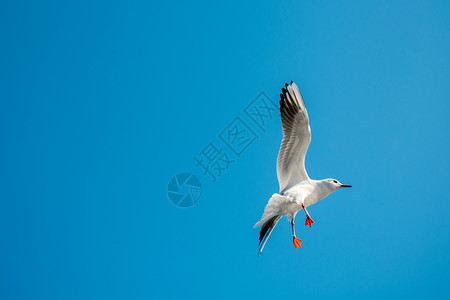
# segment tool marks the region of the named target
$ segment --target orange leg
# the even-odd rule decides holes
[[[293,233],[293,241],[294,245],[296,248],[300,247],[301,249],[301,244],[300,246],[301,240],[297,238],[296,239],[294,224],[294,217],[291,222],[292,229]]]
[[[310,216],[307,210],[306,211],[306,207],[302,202],[302,206],[307,216],[307,218],[305,222],[305,226],[310,225],[308,226],[312,227],[312,223],[314,223],[314,222]]]

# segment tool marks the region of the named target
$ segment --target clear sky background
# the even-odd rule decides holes
[[[44,1],[2,1],[0,5],[0,138],[0,299],[265,299],[345,299],[448,299],[450,295],[449,141],[450,87],[450,3],[446,1],[228,1],[171,1],[152,3],[145,1]],[[194,158],[212,141],[220,146],[219,135],[236,116],[246,120],[244,109],[262,90],[277,103],[281,86],[293,79],[302,91],[310,117],[313,138],[307,156],[307,168],[311,179],[333,177],[354,187],[339,191],[308,209],[315,222],[311,229],[304,226],[304,212],[298,214],[296,226],[303,248],[294,249],[289,223],[282,219],[266,245],[262,256],[257,258],[258,230],[251,227],[258,221],[270,196],[277,191],[276,158],[281,139],[281,124],[277,113],[263,131],[252,125],[258,138],[238,157],[227,151],[234,161],[213,184],[195,164]],[[202,196],[195,206],[182,209],[172,204],[167,197],[167,185],[174,174],[190,171],[202,181]]]

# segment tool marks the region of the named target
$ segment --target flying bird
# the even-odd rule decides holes
[[[259,247],[258,255],[260,255],[269,237],[282,216],[286,216],[291,223],[293,235],[293,243],[296,248],[301,247],[301,240],[296,237],[295,233],[294,220],[298,212],[303,209],[306,215],[305,226],[311,226],[314,222],[306,209],[326,197],[333,192],[344,187],[351,187],[351,185],[341,184],[338,180],[330,178],[319,180],[310,179],[305,168],[305,156],[311,140],[311,133],[308,114],[301,94],[296,84],[291,81],[291,85],[286,83],[282,91],[280,103],[280,108],[283,136],[277,160],[277,175],[279,183],[279,193],[273,194],[265,208],[261,220],[256,223],[254,228],[261,226],[259,238]]]

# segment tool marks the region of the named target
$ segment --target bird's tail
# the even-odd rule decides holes
[[[265,208],[262,218],[254,226],[254,228],[261,226],[259,242],[260,247],[259,250],[258,255],[260,255],[264,247],[266,242],[282,215],[281,211],[282,206],[290,201],[287,197],[274,193]]]
[[[259,242],[260,247],[258,252],[258,256],[261,255],[261,254],[268,239],[281,217],[281,215],[276,215],[271,218],[263,224],[260,231]]]

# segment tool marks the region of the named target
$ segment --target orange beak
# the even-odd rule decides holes
[[[342,184],[341,187],[353,187],[350,185]]]

